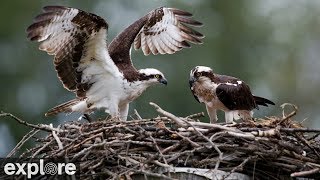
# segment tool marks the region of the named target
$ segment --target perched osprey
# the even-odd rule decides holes
[[[162,73],[158,70],[151,68],[137,70],[132,64],[130,55],[131,47],[134,42],[134,49],[141,48],[145,55],[154,54],[171,54],[190,46],[188,42],[196,44],[202,44],[201,39],[205,36],[185,25],[196,26],[202,26],[200,22],[191,19],[192,14],[178,9],[161,7],[153,10],[129,26],[114,38],[111,43],[107,45],[107,35],[108,25],[106,21],[99,16],[74,8],[59,6],[48,6],[43,8],[43,13],[36,16],[32,24],[27,29],[28,38],[32,41],[42,42],[38,49],[45,51],[50,55],[54,55],[54,64],[59,78],[65,88],[70,91],[76,93],[77,98],[55,107],[47,112],[46,116],[63,112],[67,113],[74,112],[89,113],[96,109],[102,108],[113,117],[119,117],[123,120],[127,119],[129,104],[142,94],[149,86],[157,84],[167,84],[167,81]]]
[[[233,119],[239,119],[241,118],[245,120],[252,119],[253,112],[252,111],[254,108],[258,109],[258,105],[268,106],[268,104],[275,105],[273,102],[267,99],[253,95],[249,87],[246,83],[239,79],[234,77],[223,75],[215,74],[211,68],[203,66],[197,66],[191,70],[189,82],[191,90],[196,100],[201,103],[205,103],[207,111],[210,118],[210,123],[215,123],[217,120],[217,116],[216,111],[217,109],[221,110],[225,112],[225,119],[227,123],[233,122]]]

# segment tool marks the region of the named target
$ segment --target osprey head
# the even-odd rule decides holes
[[[151,68],[147,68],[145,69],[141,69],[139,70],[140,76],[140,80],[143,81],[144,81],[151,85],[160,83],[166,85],[167,85],[167,81],[163,74],[163,73],[156,69]]]
[[[205,77],[210,78],[208,77],[213,75],[213,71],[210,67],[202,66],[197,66],[190,71],[189,83],[190,87],[192,87],[194,83],[195,82],[199,80],[200,78]]]

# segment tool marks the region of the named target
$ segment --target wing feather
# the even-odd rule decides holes
[[[161,53],[159,54],[164,54],[165,53],[160,45],[161,41],[162,43],[161,39],[159,40],[158,40],[153,37],[151,38],[152,40],[152,42],[155,47],[155,48],[157,51],[158,52],[155,54]]]
[[[216,94],[219,99],[228,109],[233,110],[252,110],[257,107],[256,102],[255,104],[254,98],[248,85],[244,83],[235,85],[236,84],[231,84],[223,83],[219,85],[218,86],[216,90]]]
[[[165,53],[171,54],[182,49],[190,46],[188,42],[195,44],[201,44],[204,37],[202,34],[196,31],[189,27],[190,26],[197,27],[203,25],[200,22],[192,19],[192,14],[178,9],[172,8],[166,8],[162,7],[154,10],[155,11],[150,12],[147,21],[143,27],[135,38],[134,43],[134,48],[137,49],[141,48],[145,55],[154,54],[167,54]]]
[[[30,25],[27,29],[28,38],[32,41],[36,41],[41,42],[38,49],[45,51],[50,55],[54,55],[54,65],[60,80],[66,89],[76,93],[78,97],[85,97],[88,90],[97,80],[97,76],[103,75],[105,80],[106,79],[111,76],[120,76],[122,75],[108,54],[106,41],[108,24],[102,18],[96,15],[82,11],[78,9],[60,6],[47,6],[43,8],[43,12],[34,18],[33,24]]]
[[[147,44],[149,48],[151,51],[151,53],[156,55],[157,54],[158,54],[157,48],[156,48],[154,43],[152,42],[152,38],[146,38]]]
[[[167,51],[165,52],[171,52],[168,54],[172,53],[171,54],[175,52],[180,50],[182,48],[178,48],[180,47],[176,45],[179,44],[179,43],[170,37],[169,38],[168,34],[161,34],[160,38],[161,40],[167,48]]]
[[[184,16],[188,17],[192,17],[192,14],[188,12],[174,8],[166,8],[175,14],[176,15]]]
[[[146,39],[145,34],[141,34],[141,40],[142,38],[141,43],[141,45],[143,52],[147,55],[151,54],[150,53],[150,49],[147,43],[147,37]]]
[[[166,42],[166,40],[164,36],[162,35],[160,35],[158,41],[159,44],[161,49],[162,49],[161,54],[166,54],[167,51],[168,53],[169,54],[173,54],[175,51],[170,47],[171,43],[170,42]]]

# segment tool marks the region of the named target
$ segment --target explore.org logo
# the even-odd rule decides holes
[[[7,161],[2,163],[1,168],[2,166],[2,173],[0,174],[4,174],[3,173],[8,176],[26,176],[28,180],[35,176],[47,176],[64,175],[71,176],[76,174],[77,170],[77,166],[73,163],[55,162],[57,163],[51,162],[45,162],[42,158],[37,161],[33,160],[32,162],[9,162]]]

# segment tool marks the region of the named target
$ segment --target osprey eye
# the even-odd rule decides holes
[[[202,75],[201,72],[197,72],[196,75],[198,77],[200,77]]]
[[[153,76],[157,79],[159,79],[160,76],[157,74]]]

